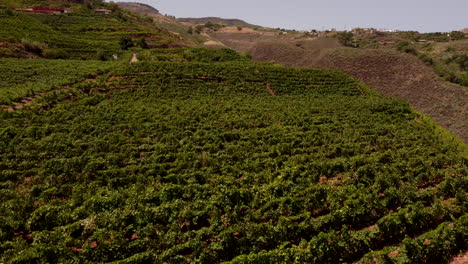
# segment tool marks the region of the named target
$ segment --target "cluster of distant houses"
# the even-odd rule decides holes
[[[30,8],[28,9],[16,9],[16,11],[32,13],[36,13],[55,14],[60,14],[69,13],[69,10],[65,9],[49,8]],[[94,9],[95,13],[104,14],[111,14],[112,12],[112,10],[104,9]]]

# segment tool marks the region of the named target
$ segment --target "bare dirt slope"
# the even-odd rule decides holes
[[[360,49],[344,48],[333,38],[313,39],[296,39],[286,36],[268,36],[256,34],[228,34],[218,33],[213,37],[227,46],[242,52],[249,52],[255,60],[273,62],[288,66],[301,67],[329,68],[341,70],[352,75],[385,95],[406,100],[416,109],[427,115],[437,122],[457,135],[464,141],[468,143],[468,88],[450,83],[439,79],[432,69],[413,56],[386,49]]]

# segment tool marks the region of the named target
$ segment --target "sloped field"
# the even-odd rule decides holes
[[[441,141],[441,134],[447,133],[412,111],[407,103],[379,95],[347,75],[336,71],[296,69],[246,62],[209,64],[181,62],[140,62],[115,70],[101,81],[80,84],[70,88],[77,95],[73,102],[61,102],[50,108],[27,109],[0,113],[0,262],[25,263],[47,262],[190,263],[330,263],[349,262],[443,263],[467,247],[467,159],[460,154],[458,144]]]
[[[216,33],[213,38],[238,51],[249,52],[255,60],[279,63],[284,66],[335,69],[345,72],[364,82],[370,87],[385,95],[404,100],[409,102],[411,106],[430,117],[439,124],[458,136],[468,143],[468,88],[448,82],[438,77],[430,66],[425,65],[422,61],[414,56],[383,48],[377,49],[364,49],[342,48],[335,38],[301,39],[294,39],[289,36],[267,36],[255,34],[238,34]],[[457,49],[463,50],[462,43],[458,43]]]

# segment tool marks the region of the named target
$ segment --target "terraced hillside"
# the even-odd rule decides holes
[[[241,57],[228,56],[223,63],[199,63],[195,51],[184,57],[184,51],[174,50],[163,54],[146,54],[147,61],[119,66],[93,81],[70,85],[66,94],[74,98],[49,97],[55,104],[35,104],[10,112],[0,111],[0,263],[68,263],[73,262],[106,263],[259,263],[445,263],[451,256],[468,249],[467,180],[467,157],[460,152],[461,144],[443,139],[448,133],[411,109],[407,103],[380,95],[343,73],[330,70],[296,69],[250,62]]]
[[[131,39],[135,42],[144,40],[146,47],[152,47],[185,46],[185,40],[161,27],[151,18],[143,16],[121,9],[117,5],[95,1],[96,5],[88,5],[75,4],[71,7],[64,7],[62,3],[50,1],[35,1],[34,5],[15,0],[5,9],[0,9],[0,57],[21,58],[78,59],[94,59],[109,60],[114,55],[122,55],[122,47],[119,43],[125,37]],[[29,12],[22,12],[15,10],[19,7],[28,8],[35,6],[48,7],[50,4],[61,5],[52,7],[67,10],[68,13],[58,14],[48,14]],[[107,8],[112,14],[95,13],[96,9]]]
[[[117,5],[122,8],[130,11],[140,15],[144,17],[151,18],[157,26],[166,30],[170,32],[185,41],[183,42],[189,44],[186,46],[197,46],[206,41],[206,37],[198,34],[193,34],[189,33],[189,26],[183,23],[176,21],[178,20],[174,17],[166,15],[162,15],[159,11],[152,7],[144,4],[139,3],[127,2],[118,2]]]

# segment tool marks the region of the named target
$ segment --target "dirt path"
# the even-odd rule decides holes
[[[134,52],[130,61],[130,65],[131,63],[135,63],[139,61],[137,57],[137,54],[135,53]]]

